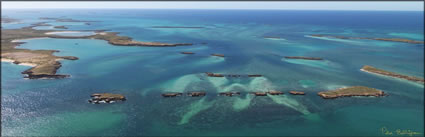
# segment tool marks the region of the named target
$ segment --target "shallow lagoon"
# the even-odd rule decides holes
[[[340,41],[305,37],[310,34],[322,34],[387,37],[404,36],[408,37],[423,36],[423,13],[395,12],[348,12],[355,15],[355,22],[339,12],[277,11],[194,11],[178,10],[171,17],[168,10],[146,10],[134,11],[130,10],[64,11],[41,10],[38,14],[18,12],[12,10],[4,13],[10,17],[34,19],[49,16],[66,16],[73,19],[102,21],[91,25],[73,24],[69,29],[82,30],[107,29],[143,41],[154,41],[175,43],[192,42],[193,46],[159,48],[151,47],[135,47],[113,46],[102,40],[78,39],[53,39],[49,38],[25,40],[19,48],[60,50],[54,55],[63,56],[77,56],[80,60],[70,61],[61,61],[64,65],[58,70],[58,74],[70,74],[71,78],[54,80],[24,80],[20,72],[29,68],[2,62],[2,127],[4,136],[35,135],[120,135],[124,136],[137,135],[262,135],[278,136],[305,135],[382,135],[379,129],[384,126],[391,129],[408,129],[423,133],[423,93],[423,86],[416,86],[409,82],[367,74],[358,70],[365,64],[397,72],[420,77],[424,76],[423,59],[423,45],[360,40]],[[344,98],[332,100],[324,100],[317,96],[316,92],[354,85],[361,85],[381,89],[391,95],[383,98]],[[87,103],[90,94],[96,92],[110,92],[125,94],[129,100],[122,103],[94,105]],[[179,92],[205,89],[208,95],[203,98],[194,98],[184,97],[163,99],[159,93],[173,91]],[[203,72],[211,72],[231,74],[264,74],[263,78],[211,78],[204,76]],[[273,90],[272,89],[285,91],[286,95],[278,96],[255,97],[244,92]],[[319,62],[281,59],[285,56],[308,56],[325,58]],[[202,29],[153,29],[152,26],[182,26],[182,24],[189,26],[206,26]],[[242,96],[226,97],[216,96],[217,92],[237,90],[243,92]],[[294,96],[287,94],[291,90],[304,91],[308,94],[304,96]],[[269,35],[281,37],[286,40],[272,40],[262,38]],[[212,52],[226,54],[225,58],[211,57]],[[182,55],[181,51],[195,52],[195,55]],[[92,124],[97,121],[104,121],[99,124]],[[361,22],[370,19],[369,23]],[[315,18],[319,13],[321,18]]]

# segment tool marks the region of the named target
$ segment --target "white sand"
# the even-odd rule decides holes
[[[20,42],[24,40],[31,40],[36,39],[40,39],[49,38],[47,37],[40,37],[38,38],[33,38],[21,39],[17,39],[10,41],[13,42]]]
[[[28,66],[33,67],[37,66],[37,64],[27,63],[20,63],[16,65]],[[7,59],[3,58],[2,57],[1,62],[7,62],[11,63],[15,62],[15,60]]]

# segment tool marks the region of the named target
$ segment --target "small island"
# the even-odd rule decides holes
[[[18,19],[11,18],[5,17],[1,17],[1,22],[4,23],[16,23],[21,21]]]
[[[117,101],[124,101],[126,100],[125,96],[124,96],[120,94],[103,93],[94,93],[96,94],[92,94],[91,97],[93,99],[88,100],[90,104],[91,103],[95,104],[106,103],[113,103]]]
[[[65,26],[54,26],[54,28],[59,29],[69,29]]]
[[[264,75],[256,74],[250,74],[246,76],[250,77],[262,77]]]
[[[246,75],[236,74],[222,74],[216,73],[206,72],[204,73],[208,75],[206,76],[213,77],[236,77],[236,78],[244,76],[245,77],[261,77],[264,75],[256,74],[250,74]]]
[[[184,93],[165,93],[161,94],[163,97],[175,97],[180,96]]]
[[[285,56],[286,59],[297,59],[312,60],[322,60],[324,59],[316,57],[312,57],[298,56]]]
[[[206,92],[201,91],[199,92],[191,92],[187,93],[188,96],[195,97],[201,97],[206,95]]]
[[[354,37],[338,36],[333,36],[317,34],[314,34],[309,36],[316,37],[325,37],[330,38],[347,39],[361,39],[374,40],[383,41],[400,42],[414,44],[424,44],[424,41],[420,41],[407,39],[399,38],[377,38],[361,37]]]
[[[249,94],[254,94],[256,96],[267,96],[267,92],[252,92]]]
[[[283,95],[284,93],[280,91],[268,91],[267,93],[270,95]]]
[[[45,20],[53,20],[57,22],[98,22],[96,21],[86,21],[78,20],[67,18],[59,18],[45,17],[41,17],[38,19]]]
[[[204,72],[208,75],[206,76],[213,77],[224,77],[224,75],[215,73],[208,72]]]
[[[221,57],[225,57],[225,55],[223,54],[210,54],[213,56]]]
[[[371,66],[366,65],[364,66],[359,70],[366,72],[376,74],[392,77],[397,78],[404,79],[410,81],[416,82],[422,84],[424,84],[425,83],[424,79],[419,78],[411,76],[404,75],[393,72],[391,72],[384,70],[376,68]]]
[[[361,86],[354,86],[352,87],[340,88],[335,90],[322,92],[319,92],[318,95],[325,99],[333,99],[341,97],[345,97],[360,96],[373,96],[378,97],[386,95],[383,91],[377,89]]]
[[[177,28],[192,29],[200,29],[205,27],[197,27],[183,26],[154,26],[151,28]]]
[[[181,54],[196,54],[193,52],[181,52]]]
[[[276,36],[265,36],[262,38],[266,39],[277,40],[285,40],[283,38]]]
[[[304,92],[296,91],[290,91],[289,93],[293,95],[305,95],[305,93]]]
[[[223,92],[219,93],[219,96],[230,96],[231,97],[235,95],[240,95],[240,92]]]

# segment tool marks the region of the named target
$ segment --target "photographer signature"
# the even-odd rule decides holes
[[[422,135],[422,133],[410,130],[411,129],[401,129],[391,130],[385,127],[383,127],[379,130],[381,130],[382,134],[389,136],[411,136]]]

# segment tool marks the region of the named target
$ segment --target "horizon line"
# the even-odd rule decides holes
[[[23,9],[21,10],[29,9],[27,10],[34,9],[40,10],[59,9],[126,9],[130,10],[139,9],[158,10],[164,9],[177,10],[288,10],[307,11],[421,11],[423,12],[425,10],[387,10],[383,9],[373,10],[364,10],[358,9],[360,10],[354,9],[312,9],[276,9],[278,8],[272,9],[262,9],[252,8],[254,9],[246,8],[234,8],[236,9],[228,8],[186,8],[10,8],[2,7],[2,11],[4,9]]]

